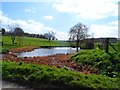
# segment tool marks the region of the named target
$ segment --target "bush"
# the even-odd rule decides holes
[[[89,65],[93,65],[97,62],[99,62],[105,60],[109,60],[110,56],[106,54],[103,50],[95,49],[97,50],[92,49],[94,50],[84,50],[74,54],[75,55],[72,55],[70,59],[78,63],[78,64],[82,64],[82,65],[86,64]]]
[[[119,73],[120,71],[120,54],[118,53],[113,53],[115,54],[111,53],[107,54],[104,50],[94,49],[92,50],[84,50],[74,54],[75,55],[72,55],[70,59],[74,61],[79,65],[90,65],[94,67],[99,69],[100,73],[103,74],[107,75],[111,77],[114,77],[115,75],[114,76],[113,72],[115,72]],[[117,74],[116,77],[117,76],[118,76]]]

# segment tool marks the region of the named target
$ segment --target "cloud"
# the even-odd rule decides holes
[[[89,33],[94,33],[94,37],[96,38],[103,37],[118,37],[118,26],[110,25],[91,25],[89,31],[91,32]]]
[[[36,8],[34,7],[29,7],[31,8],[27,8],[26,7],[25,12],[34,13],[35,13]]]
[[[40,34],[43,33],[50,31],[54,31],[55,30],[50,27],[48,27],[42,23],[38,21],[30,20],[27,21],[23,20],[17,20],[19,19],[15,20],[11,19],[10,18],[3,15],[0,15],[1,28],[2,27],[3,27],[7,29],[7,25],[11,25],[18,24],[25,32],[32,33]]]
[[[7,25],[9,24],[10,25],[18,24],[24,31],[25,32],[29,33],[42,34],[49,32],[47,31],[51,31],[55,32],[55,35],[57,39],[62,40],[67,40],[68,37],[66,36],[68,36],[67,33],[61,32],[56,30],[52,28],[47,26],[40,22],[32,20],[24,21],[26,20],[14,20],[10,18],[0,14],[0,16],[1,28],[4,28],[8,31]],[[1,10],[0,13],[3,13]]]
[[[94,19],[101,19],[111,16],[117,16],[118,12],[118,1],[120,0],[65,0],[61,3],[53,3],[52,7],[56,8],[56,10],[60,11],[58,12],[72,13],[76,14],[78,16],[83,17],[81,18]]]
[[[32,3],[37,2],[60,2],[60,0],[2,0],[2,2],[34,2]]]
[[[110,22],[109,25],[119,26],[118,25],[118,20],[112,22]]]
[[[68,40],[68,35],[69,37],[68,33],[57,31],[55,34],[57,39],[58,38],[60,40]]]
[[[43,17],[47,20],[53,20],[54,19],[53,16],[45,16]]]
[[[39,34],[43,32],[43,31],[47,31],[47,30],[45,25],[39,22],[32,20],[25,21],[21,20],[16,20],[16,24],[17,22],[23,29],[24,27],[24,31],[25,29],[28,33],[32,33]]]
[[[1,10],[0,12],[2,12],[2,14],[0,14],[0,20],[1,26],[7,26],[8,24],[11,25],[16,24],[14,23],[16,22],[11,19],[5,16],[3,16],[3,12]]]

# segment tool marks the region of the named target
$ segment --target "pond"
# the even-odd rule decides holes
[[[57,54],[67,54],[67,53],[71,54],[76,52],[76,48],[66,47],[55,47],[53,48],[43,48],[35,49],[32,51],[28,52],[16,53],[18,57],[28,57],[41,56],[45,56]],[[7,82],[9,81],[2,81],[2,88],[22,88],[22,90],[33,90],[31,89],[26,89],[26,87],[21,86],[15,83]],[[0,57],[3,57],[5,55],[0,54]]]
[[[55,47],[53,48],[43,48],[35,49],[32,51],[28,52],[16,53],[18,57],[28,57],[41,56],[45,56],[57,54],[67,54],[67,53],[71,54],[76,52],[76,48],[66,47]]]

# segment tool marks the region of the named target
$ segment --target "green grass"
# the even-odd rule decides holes
[[[2,48],[2,52],[5,53],[9,50],[13,49],[14,48],[26,46],[66,46],[70,45],[66,42],[58,41],[50,41],[50,42],[46,39],[37,38],[27,37],[22,37],[22,42],[24,42],[20,45],[19,46],[19,41],[18,37],[16,37],[15,42],[16,43],[18,43],[13,45],[11,40],[9,36],[2,36],[2,40],[3,44]]]
[[[26,46],[30,46],[28,45],[33,46],[66,46],[69,44],[67,42],[55,41],[50,41],[50,42],[46,39],[37,38],[27,37],[22,37],[23,44],[21,45]],[[12,44],[11,40],[9,36],[2,36],[2,40],[4,44]],[[16,37],[15,42],[16,43],[20,43],[18,41],[18,37]]]
[[[0,54],[2,52],[4,54],[8,52],[10,50],[16,48],[21,47],[23,46],[9,44],[5,44],[7,45],[3,45],[1,50],[3,51],[0,51]]]
[[[40,85],[49,85],[58,86],[62,85],[63,87],[67,87],[72,88],[70,87],[77,88],[90,88],[99,90],[109,89],[107,90],[112,89],[112,90],[114,89],[118,90],[120,84],[120,80],[119,82],[118,78],[112,78],[102,75],[87,75],[74,71],[72,71],[65,67],[57,69],[59,68],[45,66],[32,64],[28,64],[21,62],[18,63],[9,61],[0,61],[1,64],[2,62],[2,78],[20,83],[27,84],[35,88],[39,88]]]
[[[100,73],[101,74],[106,75],[110,77],[120,77],[120,53],[113,53],[115,52],[111,53],[106,53],[104,52],[106,51],[97,49],[94,49],[90,50],[86,50],[80,51],[74,54],[70,57],[70,60],[72,60],[76,62],[77,64],[81,66],[82,65],[89,65],[98,69]]]
[[[120,51],[120,42],[115,42],[117,43],[111,43],[113,47],[117,50],[118,50],[119,53]],[[109,52],[116,52],[113,48],[109,45]],[[94,48],[98,48],[98,43],[95,43],[94,46]]]
[[[118,48],[119,46],[119,42],[115,42],[117,43],[111,43],[113,47],[117,50],[119,51],[117,52],[120,52]],[[109,44],[109,51],[111,52],[115,52],[115,51]]]

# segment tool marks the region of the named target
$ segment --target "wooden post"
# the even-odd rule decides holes
[[[109,51],[109,38],[106,38],[104,44],[105,48],[104,48],[106,53],[110,52]]]
[[[120,41],[118,41],[118,52],[120,52]]]

